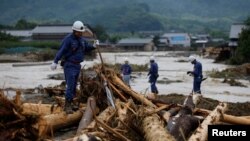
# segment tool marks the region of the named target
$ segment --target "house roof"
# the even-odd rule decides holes
[[[245,28],[245,25],[243,24],[235,24],[231,25],[231,26],[229,38],[234,38],[238,39],[239,38],[239,34],[240,34],[243,28]]]
[[[133,45],[131,44],[136,45],[142,45],[147,44],[153,41],[152,40],[151,38],[127,38],[125,39],[121,39],[118,43],[118,45]]]
[[[189,36],[189,34],[187,33],[166,33],[162,35],[162,37],[166,37],[177,36]]]
[[[31,34],[31,30],[2,30],[4,31],[0,31],[5,33],[8,34],[9,34],[13,36],[20,37],[31,37],[32,33]]]
[[[32,31],[33,34],[47,34],[47,33],[51,34],[70,33],[72,32],[72,25],[66,24],[64,25],[39,25],[35,27]],[[87,28],[86,30],[91,33],[91,30],[86,27]]]
[[[39,25],[35,27],[32,31],[33,34],[50,33],[71,33],[72,31],[72,25]]]

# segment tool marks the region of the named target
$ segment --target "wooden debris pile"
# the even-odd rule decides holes
[[[192,95],[188,96],[182,105],[167,103],[158,99],[147,97],[134,91],[124,83],[118,73],[109,68],[98,65],[93,67],[94,71],[90,72],[84,70],[81,75],[80,82],[80,91],[75,101],[79,104],[79,109],[72,114],[66,114],[63,110],[64,101],[63,97],[55,97],[57,104],[27,103],[22,103],[18,97],[21,97],[19,93],[12,102],[1,95],[0,119],[5,119],[1,121],[0,135],[6,135],[0,137],[23,140],[38,140],[42,139],[53,140],[53,136],[56,131],[63,128],[78,125],[74,135],[68,137],[65,141],[81,140],[79,139],[88,138],[105,141],[139,141],[143,140],[152,141],[167,141],[176,140],[181,141],[188,140],[192,141],[198,139],[202,141],[207,139],[207,130],[209,124],[223,123],[232,124],[250,124],[250,120],[246,118],[233,116],[224,114],[227,104],[221,103],[212,111],[196,108],[192,100]],[[28,117],[33,117],[32,120]]]

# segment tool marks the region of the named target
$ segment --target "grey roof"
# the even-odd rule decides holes
[[[122,39],[117,43],[120,44],[147,44],[153,41],[152,40],[151,38],[125,38],[127,39]]]
[[[38,25],[40,26],[36,26],[32,31],[33,35],[34,33],[36,34],[43,33],[41,34],[50,33],[71,33],[72,31],[72,25]]]
[[[166,37],[177,36],[189,36],[189,34],[187,33],[166,33],[162,35],[162,37]]]
[[[0,31],[5,33],[8,34],[9,34],[13,36],[20,37],[31,37],[32,33],[31,34],[31,30],[2,30],[4,31]]]
[[[243,28],[245,28],[245,25],[241,24],[234,24],[230,26],[232,27],[231,28],[229,38],[234,38],[238,39],[239,38],[239,34],[240,34]]]

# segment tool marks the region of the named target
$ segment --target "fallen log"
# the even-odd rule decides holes
[[[45,136],[49,134],[49,133],[53,134],[54,131],[61,128],[69,126],[74,124],[79,123],[83,114],[82,110],[78,110],[72,114],[67,114],[64,112],[58,113],[60,114],[54,114],[43,116],[41,117],[37,123],[33,126],[38,129],[38,132],[39,136]]]
[[[92,110],[96,110],[96,101],[95,97],[91,96],[93,97],[89,97],[87,102],[87,106],[83,116],[80,122],[77,130],[77,134],[80,134],[80,131],[88,126],[93,119],[93,116],[94,114]]]
[[[117,109],[118,117],[120,121],[118,124],[118,128],[123,126],[124,124],[122,123],[127,123],[125,122],[129,119],[126,118],[130,117],[128,115],[128,109],[132,104],[132,100],[129,100],[125,105],[123,104],[122,103],[120,100],[116,100],[116,105]]]
[[[238,117],[236,116],[230,115],[223,113],[223,117],[220,119],[222,123],[223,122],[231,124],[248,125],[250,125],[250,117],[248,116],[245,117],[247,118],[242,117]],[[205,109],[199,108],[195,108],[194,110],[194,114],[201,113],[206,116],[212,112],[213,111]],[[160,100],[150,99],[151,101],[157,105],[163,106],[164,105],[170,105],[170,104]],[[176,107],[183,107],[183,105],[177,104]],[[169,117],[169,115],[167,115],[168,114],[170,113],[166,113],[166,116],[167,117]],[[161,117],[162,115],[164,113],[161,113]]]
[[[142,95],[137,93],[130,88],[125,84],[123,82],[120,78],[116,76],[112,76],[112,83],[121,89],[126,92],[126,94],[130,95],[131,96],[138,101],[139,101],[143,104],[151,107],[156,107],[156,105],[155,105],[150,101]]]
[[[108,107],[101,113],[96,117],[101,121],[105,123],[106,122],[110,119],[110,114],[111,116],[114,112],[115,114],[115,109],[112,107],[110,106]],[[87,132],[92,130],[94,129],[96,125],[96,121],[94,119],[85,129],[80,132],[83,133],[87,133]]]
[[[216,122],[220,121],[221,118],[223,113],[224,113],[227,107],[227,104],[224,103],[220,103],[204,120],[202,123],[191,136],[188,140],[189,141],[198,141],[196,140],[202,141],[206,141],[207,139],[208,133],[207,135],[208,131],[208,125],[214,124]]]
[[[17,89],[16,94],[13,101],[16,105],[20,106],[22,104],[21,99],[21,92],[22,91],[18,90]]]
[[[222,122],[231,124],[244,125],[250,125],[250,118],[240,116],[240,117],[235,116],[231,115],[230,115],[223,113],[223,114],[220,120]],[[208,115],[209,114],[212,112],[210,110],[197,108],[196,110],[195,108],[195,113],[201,113],[205,114],[204,113]]]
[[[93,120],[87,127],[81,130],[78,134],[78,136],[64,140],[65,141],[75,141],[81,138],[82,135],[88,134],[95,135],[95,133],[93,133],[96,127],[96,120]],[[116,111],[115,110],[113,107],[110,106],[106,108],[103,112],[98,115],[98,117],[95,117],[99,119],[99,121],[105,122],[109,120],[110,117],[109,116]],[[102,137],[106,135],[102,135],[98,137],[101,137],[102,136]]]
[[[249,118],[239,117],[234,116],[225,114],[223,114],[221,120],[221,121],[232,124],[241,125],[250,125],[250,119]]]
[[[146,110],[147,109],[143,107],[139,109],[140,113],[139,114],[140,122],[141,120],[140,126],[141,124],[140,128],[144,135],[145,140],[148,141],[175,141],[174,137],[170,134],[168,132],[164,127],[164,123],[162,122],[160,118],[157,114],[153,114],[149,116],[144,116]],[[148,107],[146,108],[149,109]]]
[[[63,112],[63,111],[62,107],[58,106],[59,105],[43,104],[39,104],[29,103],[26,103],[22,104],[22,114],[25,115],[37,115],[41,116],[53,114],[57,114]]]
[[[158,115],[159,115],[164,119],[165,119],[166,124],[169,120],[170,118],[170,117],[176,114],[177,114],[177,113],[180,109],[180,107],[175,107],[167,111],[163,110],[162,110],[158,112],[157,111]]]
[[[126,102],[127,100],[119,90],[111,83],[108,84],[111,86],[111,87],[122,100]]]
[[[177,113],[176,112],[176,108],[169,112],[175,116],[172,116],[170,117],[168,122],[167,123],[167,129],[171,135],[173,135],[177,141],[186,141],[190,134],[192,132],[196,129],[201,121],[199,121],[199,119],[193,116],[193,110],[195,106],[192,95],[190,95],[184,100],[183,107],[182,106],[176,115],[173,114]]]

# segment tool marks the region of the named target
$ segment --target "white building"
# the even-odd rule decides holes
[[[161,38],[167,38],[169,42],[169,46],[173,46],[184,47],[190,47],[191,45],[191,40],[189,34],[185,33],[166,33],[162,35]]]

